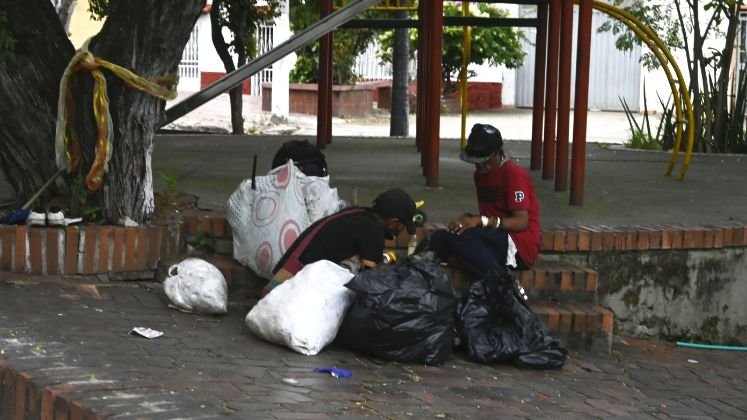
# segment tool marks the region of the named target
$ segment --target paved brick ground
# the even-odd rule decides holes
[[[612,356],[572,354],[563,370],[550,372],[522,370],[506,365],[485,366],[472,363],[456,352],[442,368],[381,362],[334,346],[311,358],[256,339],[242,322],[253,301],[236,291],[230,297],[229,314],[219,317],[200,316],[168,309],[168,300],[158,283],[111,283],[94,286],[57,279],[5,274],[0,284],[0,369],[11,370],[28,383],[28,392],[43,393],[41,411],[63,418],[85,418],[84,412],[124,419],[211,418],[231,415],[240,418],[322,419],[327,418],[638,418],[747,418],[745,353],[689,350],[661,342],[647,342],[624,338],[616,339]],[[353,371],[353,378],[343,379],[312,372],[313,368],[333,365]],[[145,326],[166,332],[162,338],[150,340],[127,334],[134,326]],[[7,399],[15,389],[5,384],[0,394]],[[9,418],[7,405],[0,408],[0,417]],[[38,414],[26,407],[28,418],[37,418]]]

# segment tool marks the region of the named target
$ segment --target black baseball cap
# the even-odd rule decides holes
[[[373,209],[380,215],[386,217],[392,217],[398,219],[404,226],[407,232],[412,235],[416,232],[415,225],[413,219],[416,212],[416,206],[412,198],[406,192],[398,188],[394,188],[386,191],[380,194],[373,202]]]
[[[488,124],[475,124],[472,129],[467,141],[467,145],[460,155],[460,159],[466,162],[476,164],[483,163],[488,160],[502,149],[503,144],[501,134],[499,130],[493,126]]]

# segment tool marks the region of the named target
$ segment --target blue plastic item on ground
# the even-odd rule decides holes
[[[335,367],[321,367],[316,369],[315,367],[314,372],[321,373],[328,373],[335,377],[340,377],[344,378],[352,376],[352,372],[348,370],[342,369]]]

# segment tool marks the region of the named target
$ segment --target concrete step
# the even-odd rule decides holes
[[[229,294],[240,289],[242,293],[252,297],[259,297],[261,289],[266,285],[268,281],[256,275],[253,271],[237,262],[231,257],[215,254],[211,254],[200,257],[216,266],[222,273],[229,287]]]
[[[531,298],[528,302],[530,307],[540,320],[546,323],[552,333],[563,341],[569,349],[588,351],[598,353],[609,354],[611,349],[614,319],[613,312],[599,305],[588,303],[532,303]]]
[[[595,270],[579,265],[540,260],[529,270],[515,272],[515,276],[526,291],[528,296],[535,300],[553,302],[574,302],[597,303],[597,287],[598,277]]]
[[[514,271],[514,275],[532,301],[550,302],[597,303],[597,273],[593,270],[582,266],[551,261],[541,260],[527,271]],[[447,272],[456,291],[460,293],[467,289],[476,279],[458,268],[446,267]]]

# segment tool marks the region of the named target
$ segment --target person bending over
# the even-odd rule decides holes
[[[353,207],[342,210],[319,220],[304,230],[285,253],[273,270],[273,278],[263,290],[262,297],[283,281],[293,276],[306,265],[321,260],[328,260],[338,264],[349,259],[358,261],[362,269],[375,267],[383,261],[385,239],[393,239],[404,229],[411,235],[415,233],[415,226],[413,220],[416,210],[416,205],[410,196],[402,189],[391,189],[380,194],[373,202],[372,208]]]

